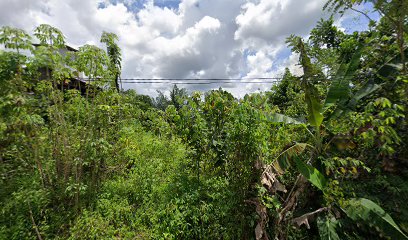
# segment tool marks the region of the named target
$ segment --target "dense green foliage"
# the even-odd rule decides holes
[[[76,52],[61,53],[60,49],[65,47],[65,38],[59,30],[48,25],[40,25],[33,33],[40,42],[34,49],[31,36],[22,30],[6,27],[0,28],[0,42],[6,49],[0,55],[0,239],[388,239],[407,239],[408,225],[408,145],[407,123],[408,79],[405,62],[407,10],[399,1],[377,1],[374,7],[385,15],[377,22],[371,21],[368,31],[346,34],[333,26],[333,19],[321,20],[306,39],[291,35],[286,42],[298,55],[304,74],[298,78],[287,69],[281,82],[265,93],[246,95],[242,100],[221,89],[207,92],[189,92],[174,85],[169,97],[160,92],[155,100],[131,90],[122,91],[119,83],[121,56],[116,34],[103,32],[101,41],[107,45],[107,51],[86,44]],[[329,1],[328,6],[337,11],[350,9],[364,1]],[[79,72],[84,72],[89,79],[83,90],[64,87],[78,76]]]

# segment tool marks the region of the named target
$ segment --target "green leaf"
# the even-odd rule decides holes
[[[267,119],[272,122],[278,123],[295,124],[303,124],[303,123],[295,119],[285,115],[277,113],[272,113],[274,114],[267,115]]]
[[[381,85],[376,84],[369,82],[366,84],[358,91],[353,95],[347,107],[353,109],[357,105],[358,101],[367,96],[371,94],[377,90],[381,88]]]
[[[277,158],[273,163],[272,165],[279,173],[283,174],[283,171],[290,167],[292,158],[302,153],[303,153],[307,146],[307,144],[305,143],[295,143],[295,144],[283,151]]]
[[[329,217],[321,218],[320,216],[317,220],[317,224],[319,232],[320,238],[320,239],[325,240],[340,240],[340,239],[336,231],[336,228],[338,224],[338,222],[335,218]]]
[[[368,82],[370,83],[365,84],[361,89],[354,94],[346,106],[338,106],[336,110],[330,115],[330,118],[335,118],[354,110],[357,105],[358,102],[363,98],[371,94],[381,88],[381,85],[375,84]]]
[[[372,201],[368,199],[362,198],[354,198],[350,199],[348,205],[343,209],[349,218],[355,221],[361,221],[373,225],[377,228],[382,230],[385,234],[394,239],[408,239],[407,235],[404,233],[402,231],[391,217],[391,216],[384,211],[381,207]]]
[[[392,57],[391,57],[385,62],[386,63],[379,68],[378,68],[377,72],[377,76],[378,76],[381,78],[386,78],[394,74],[399,74],[402,70],[403,66],[400,54],[397,54]],[[408,56],[408,47],[405,47],[404,49],[404,53],[407,58]]]
[[[310,80],[319,72],[315,68],[311,62],[310,58],[307,53],[303,42],[299,37],[298,42],[298,46],[300,53],[300,62],[303,68],[304,74],[302,81],[302,86],[305,93],[305,101],[307,105],[308,111],[308,121],[310,125],[318,127],[320,126],[323,120],[322,110],[322,106],[320,102],[318,92],[316,88]]]
[[[340,100],[346,101],[350,96],[350,80],[354,75],[357,70],[360,63],[360,59],[363,48],[360,45],[351,58],[350,62],[346,63],[342,63],[336,73],[333,79],[324,104],[324,110],[336,104],[337,101]]]
[[[299,159],[295,159],[297,169],[305,178],[315,186],[321,190],[323,191],[326,187],[327,185],[327,181],[323,174],[317,170],[317,169],[312,166],[305,163],[301,160]]]
[[[310,125],[318,127],[320,126],[323,120],[322,110],[322,106],[320,102],[318,100],[315,94],[308,94],[306,91],[306,100],[308,107],[308,120]]]

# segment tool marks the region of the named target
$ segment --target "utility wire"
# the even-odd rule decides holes
[[[246,77],[244,78],[121,78],[121,82],[127,84],[168,84],[191,85],[199,85],[220,84],[224,84],[228,83],[235,84],[272,84],[281,82],[283,79],[283,77]],[[93,82],[105,80],[111,80],[106,78],[82,78],[82,80],[89,82]],[[321,77],[316,77],[312,79],[316,80],[333,80],[332,77],[334,76],[328,76],[323,78]],[[343,76],[343,78],[354,78],[354,76]],[[302,77],[293,77],[299,79]],[[247,81],[252,80],[254,81]]]
[[[252,80],[275,80],[275,81],[284,79],[281,77],[270,77],[272,78],[265,77],[262,77],[258,78],[121,78],[122,81],[231,81]],[[103,79],[107,79],[105,78],[80,78],[87,81],[97,81]]]
[[[257,83],[264,84],[277,83],[280,81],[265,81],[259,82],[261,81],[255,82],[243,81],[239,82],[231,81],[230,82],[224,81],[203,82],[163,82],[165,81],[159,82],[148,81],[142,82],[124,81],[123,82],[123,83],[130,84],[172,84],[178,84],[180,85],[185,84],[190,85],[188,84],[195,85],[216,84],[220,84],[221,83],[226,84],[224,83],[237,84],[242,84]]]
[[[236,81],[241,80],[280,80],[284,78],[282,77],[247,77],[243,78],[122,78],[122,80],[139,80],[143,81],[148,80],[161,80],[172,81],[177,80],[196,81],[200,81],[227,80],[232,80]]]
[[[189,85],[224,84],[228,83],[233,84],[237,83],[242,84],[258,83],[261,84],[271,84],[280,82],[284,78],[278,77],[261,77],[259,78],[121,78],[121,82],[124,84],[168,84]],[[87,82],[94,82],[106,80],[110,80],[105,78],[80,78]],[[252,79],[254,81],[248,81]],[[265,81],[269,79],[271,81]]]

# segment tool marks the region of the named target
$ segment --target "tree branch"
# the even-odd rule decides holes
[[[309,220],[317,214],[324,211],[326,211],[330,208],[324,207],[322,208],[320,208],[312,212],[308,213],[305,214],[299,217],[292,219],[292,223],[296,224],[298,228],[299,227],[303,225],[306,225],[307,229],[310,229]]]
[[[34,229],[37,235],[38,240],[42,240],[42,238],[37,225],[35,222],[33,215],[33,214],[30,203],[28,203],[29,209],[30,218]]]
[[[369,15],[364,12],[359,10],[352,7],[350,7],[350,9],[365,16],[365,17],[371,21],[373,21],[373,19],[368,16]]]

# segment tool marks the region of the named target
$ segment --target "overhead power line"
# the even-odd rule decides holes
[[[280,82],[284,78],[280,77],[257,77],[259,78],[251,77],[247,77],[245,78],[121,78],[120,81],[127,84],[169,84],[190,85],[194,85],[217,84],[225,84],[229,83],[234,84],[248,84],[252,83],[267,84],[271,84]],[[99,78],[93,79],[87,78],[83,78],[83,80],[93,82],[103,80],[108,80],[106,79]]]
[[[247,77],[243,78],[120,78],[121,83],[126,84],[167,84],[190,85],[198,85],[221,84],[273,84],[281,82],[284,77]],[[96,81],[107,80],[111,80],[104,78],[83,78],[83,80],[92,82]],[[330,80],[333,76],[328,76],[323,78],[321,77],[314,77],[313,80]],[[354,76],[343,76],[343,78],[354,78]],[[302,77],[300,77],[294,77],[298,79]]]
[[[213,81],[215,80],[220,81],[218,80],[225,81],[231,81],[250,80],[280,80],[284,78],[280,77],[246,77],[244,78],[121,78],[121,80],[125,81],[129,80],[142,81],[158,80],[169,81],[176,81],[174,80],[183,81]]]
[[[178,85],[185,84],[193,84],[197,85],[210,84],[218,84],[223,83],[223,84],[227,83],[234,84],[240,84],[259,83],[263,84],[270,83],[277,83],[280,81],[258,81],[254,82],[248,81],[239,81],[241,82],[235,81],[221,81],[201,82],[184,82],[164,81],[145,81],[141,82],[129,81],[122,81],[122,83],[137,84],[164,84],[180,84]]]
[[[273,80],[275,81],[283,79],[282,77],[262,77],[258,78],[122,78],[119,80],[126,81],[233,81],[252,80]],[[105,78],[81,78],[84,80],[89,81],[87,80],[93,81],[97,81],[103,79],[107,79]]]
[[[281,82],[279,81],[258,81],[254,82],[250,81],[216,81],[206,82],[202,81],[198,82],[184,82],[166,81],[123,81],[120,83],[127,84],[167,84],[186,85],[195,85],[224,84],[273,84]]]

